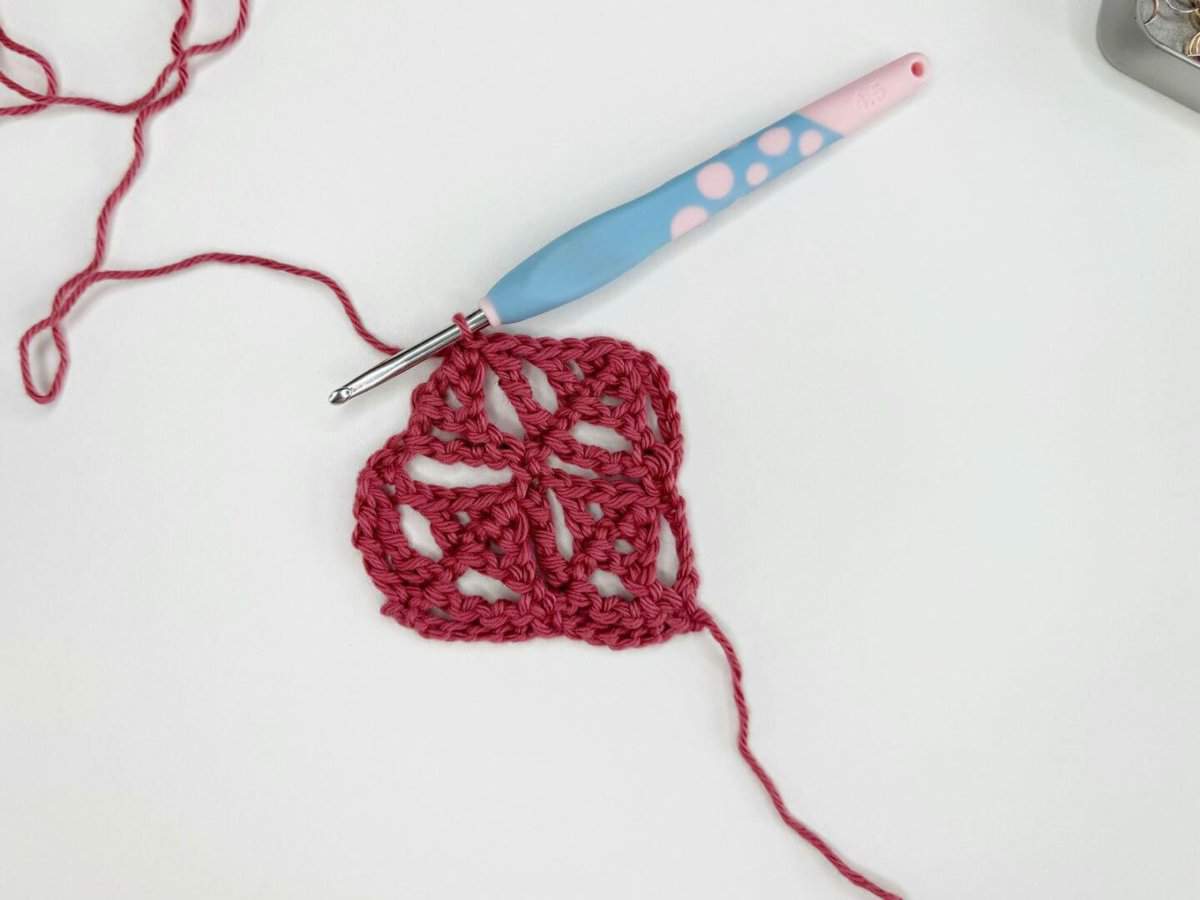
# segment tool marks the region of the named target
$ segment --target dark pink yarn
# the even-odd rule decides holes
[[[169,38],[169,58],[148,90],[132,101],[120,102],[60,94],[58,74],[45,55],[16,40],[0,26],[0,48],[32,60],[42,71],[44,86],[41,91],[24,86],[0,69],[0,85],[19,95],[26,102],[0,107],[0,118],[28,116],[63,107],[86,108],[116,115],[133,115],[132,155],[124,171],[104,201],[95,221],[92,256],[85,267],[65,280],[56,291],[48,314],[28,328],[17,343],[23,387],[30,399],[48,405],[59,396],[72,361],[64,322],[90,287],[103,282],[153,279],[208,264],[247,266],[269,269],[319,283],[334,295],[357,334],[373,348],[389,354],[398,350],[368,331],[347,293],[336,280],[318,271],[260,255],[218,251],[198,253],[163,265],[126,269],[105,269],[112,221],[143,169],[147,151],[147,132],[150,121],[185,97],[191,82],[193,62],[201,58],[226,51],[241,39],[249,25],[249,0],[238,0],[236,19],[228,32],[212,42],[190,44],[185,41],[194,17],[194,0],[180,0],[180,12]],[[32,342],[45,330],[50,333],[58,358],[48,386],[40,387],[34,376],[30,359]]]
[[[816,849],[850,882],[884,900],[901,900],[850,866],[820,837],[792,815],[773,781],[749,747],[749,711],[742,688],[742,665],[728,637],[696,600],[698,584],[683,501],[675,485],[683,451],[679,413],[666,371],[651,355],[612,338],[561,341],[504,334],[468,335],[444,355],[441,367],[413,392],[410,425],[371,457],[358,480],[354,539],[369,574],[386,598],[383,612],[426,637],[444,640],[514,641],[561,635],[617,649],[651,645],[683,633],[707,630],[725,653],[738,720],[737,747],[787,826]],[[100,282],[157,278],[207,263],[256,266],[315,281],[331,291],[361,339],[383,353],[397,350],[365,328],[349,295],[334,279],[318,271],[250,253],[208,252],[150,268],[104,269],[112,218],[144,166],[147,124],[187,93],[194,59],[224,51],[240,39],[249,23],[249,0],[237,0],[237,19],[225,35],[210,43],[186,44],[195,0],[180,0],[180,13],[169,39],[170,58],[145,94],[126,103],[60,94],[58,76],[46,57],[0,30],[0,48],[32,60],[44,75],[41,91],[21,84],[0,69],[0,84],[25,102],[0,107],[0,117],[28,116],[56,107],[81,107],[133,117],[131,160],[103,204],[96,221],[92,259],[56,291],[49,313],[25,332],[18,344],[24,390],[38,403],[51,403],[60,394],[70,361],[64,322],[88,288]],[[408,462],[421,455],[442,463],[508,470],[512,475],[504,485],[451,488],[421,483],[408,472]],[[522,421],[523,437],[503,432],[487,415],[483,386],[490,368]],[[409,505],[427,518],[443,555],[436,561],[423,556],[404,539],[400,507]],[[491,602],[461,592],[456,581],[469,569],[503,581],[518,598]],[[31,341],[48,330],[60,357],[48,386],[38,387],[30,363]],[[628,441],[628,449],[616,453],[581,442],[572,431],[581,423],[614,429]],[[662,521],[675,541],[679,572],[668,585],[656,569]],[[553,411],[536,401],[523,367],[540,368],[557,396]],[[558,549],[549,493],[556,496],[573,543],[569,556]],[[600,569],[619,578],[628,596],[604,596],[591,579]]]
[[[358,479],[353,540],[362,553],[365,569],[386,598],[381,611],[427,638],[506,642],[561,635],[616,649],[647,646],[686,632],[709,630],[727,657],[739,722],[738,748],[787,826],[818,850],[847,880],[881,898],[899,899],[845,862],[824,840],[791,814],[774,782],[749,747],[749,711],[742,688],[742,665],[729,639],[696,599],[698,584],[683,499],[676,486],[683,453],[680,417],[668,374],[653,356],[627,343],[605,337],[559,340],[500,333],[470,335],[459,317],[462,340],[445,353],[440,367],[412,392],[409,425],[371,456]],[[415,477],[409,465],[418,457],[511,473],[506,483],[458,487],[425,483]],[[488,415],[485,380],[490,369],[519,419],[522,436],[504,430]],[[407,506],[424,516],[441,552],[437,560],[421,554],[405,536],[400,509]],[[503,583],[517,598],[490,600],[461,591],[457,581],[471,569]],[[678,573],[669,585],[657,574],[662,521],[667,524],[676,546]],[[575,432],[581,424],[613,430],[627,442],[627,449],[615,451],[582,442]],[[598,569],[618,576],[627,596],[603,595],[591,579]],[[540,369],[556,398],[542,406],[527,375],[530,366]],[[551,494],[556,498],[571,539],[568,553],[557,542]]]
[[[704,627],[704,616],[696,604],[697,580],[683,502],[675,487],[682,451],[679,416],[666,372],[654,358],[628,344],[606,338],[554,341],[502,333],[469,338],[449,351],[432,377],[414,390],[408,426],[371,457],[359,478],[354,539],[370,575],[387,599],[382,611],[428,638],[505,641],[561,635],[615,648],[640,646]],[[411,460],[422,455],[444,464],[462,463],[512,473],[507,484],[455,488],[421,482],[406,471]],[[491,420],[485,407],[484,378],[491,368],[521,421],[524,437],[508,433]],[[428,559],[408,544],[401,526],[399,506],[411,506],[428,520],[443,554],[441,560]],[[519,598],[494,604],[460,592],[455,582],[469,569],[504,582]],[[579,441],[571,432],[580,422],[611,429],[629,441],[628,451],[614,452]],[[661,518],[674,536],[680,569],[673,584],[662,583],[657,572]],[[553,412],[539,404],[523,371],[525,364],[539,367],[558,399]],[[574,550],[568,558],[557,547],[550,495],[558,498]],[[603,596],[590,579],[600,569],[619,577],[630,598]]]

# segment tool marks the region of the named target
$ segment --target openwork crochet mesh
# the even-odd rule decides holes
[[[354,539],[370,575],[387,599],[382,611],[425,636],[442,639],[507,641],[561,635],[615,648],[641,646],[705,627],[706,615],[696,606],[697,579],[682,497],[675,486],[683,450],[678,410],[666,370],[648,353],[610,338],[551,340],[504,334],[468,337],[448,352],[439,370],[413,393],[409,426],[371,457],[359,478]],[[414,477],[409,464],[418,457],[512,473],[507,483],[457,487],[425,483]],[[519,418],[521,436],[503,430],[488,414],[484,385],[490,368]],[[442,558],[424,556],[405,538],[400,507],[409,506],[428,520]],[[503,583],[517,599],[492,601],[462,591],[457,582],[470,569]],[[576,428],[581,425],[614,430],[629,446],[617,451],[581,441]],[[664,522],[674,539],[679,571],[670,584],[657,571]],[[531,365],[541,370],[555,397],[545,405],[537,399],[527,374]],[[600,572],[618,577],[623,592],[602,592],[594,577]],[[570,540],[556,540],[557,503]]]

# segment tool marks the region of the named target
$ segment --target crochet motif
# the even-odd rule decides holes
[[[820,852],[849,882],[884,900],[901,900],[854,868],[788,809],[777,786],[749,746],[749,710],[742,686],[742,665],[730,640],[696,600],[698,585],[682,497],[675,486],[682,455],[681,422],[666,370],[649,354],[611,338],[553,340],[501,333],[471,335],[460,315],[461,341],[446,352],[438,370],[412,393],[410,424],[370,458],[357,480],[354,540],[368,573],[386,598],[382,612],[426,637],[447,640],[513,641],[561,635],[617,649],[656,644],[681,633],[709,630],[726,657],[738,719],[737,748],[787,827]],[[414,477],[411,465],[418,457],[509,473],[506,483],[456,487],[427,484]],[[485,387],[490,368],[518,418],[523,436],[504,431],[488,416]],[[401,508],[407,505],[427,519],[441,557],[433,560],[414,548],[403,530]],[[459,580],[470,569],[504,583],[517,597],[492,601],[460,591]],[[674,584],[666,584],[657,573],[662,520],[675,540],[679,565]],[[612,429],[628,443],[626,450],[612,451],[579,440],[581,424]],[[537,402],[525,367],[541,369],[556,398],[550,409]],[[617,575],[628,597],[603,595],[592,581],[599,570]],[[550,496],[557,498],[572,547],[559,546]]]
[[[675,486],[683,450],[679,416],[667,372],[652,356],[626,343],[607,338],[551,340],[499,333],[485,337],[468,335],[446,355],[440,368],[413,392],[409,426],[370,458],[358,481],[354,539],[371,577],[387,599],[382,612],[429,638],[504,641],[562,635],[617,649],[646,645],[705,627],[707,616],[696,606],[697,579],[682,499]],[[432,485],[415,479],[408,464],[417,457],[511,472],[508,483],[463,487]],[[487,415],[484,376],[490,367],[519,418],[523,437],[504,431]],[[421,554],[404,536],[399,508],[406,504],[427,519],[442,555],[437,561]],[[462,592],[456,582],[470,569],[504,583],[518,599],[492,601]],[[582,442],[573,432],[580,423],[613,430],[628,442],[628,449],[614,451]],[[679,565],[673,584],[664,583],[656,572],[663,521],[674,538]],[[550,410],[538,402],[522,368],[539,367],[556,396]],[[597,571],[615,574],[628,596],[605,596],[592,580]],[[552,496],[558,500],[570,539],[568,548],[556,541]]]

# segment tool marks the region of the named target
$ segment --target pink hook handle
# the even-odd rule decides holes
[[[919,53],[909,53],[803,108],[800,114],[844,136],[849,135],[909,97],[923,85],[928,69],[927,57]]]

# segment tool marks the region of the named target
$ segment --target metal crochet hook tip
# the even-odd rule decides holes
[[[459,340],[463,336],[458,324],[453,324],[423,341],[408,348],[361,374],[330,394],[329,403],[336,405],[341,405],[371,390],[389,380],[409,370]],[[465,317],[467,329],[472,333],[479,331],[490,323],[485,311],[477,309]]]

